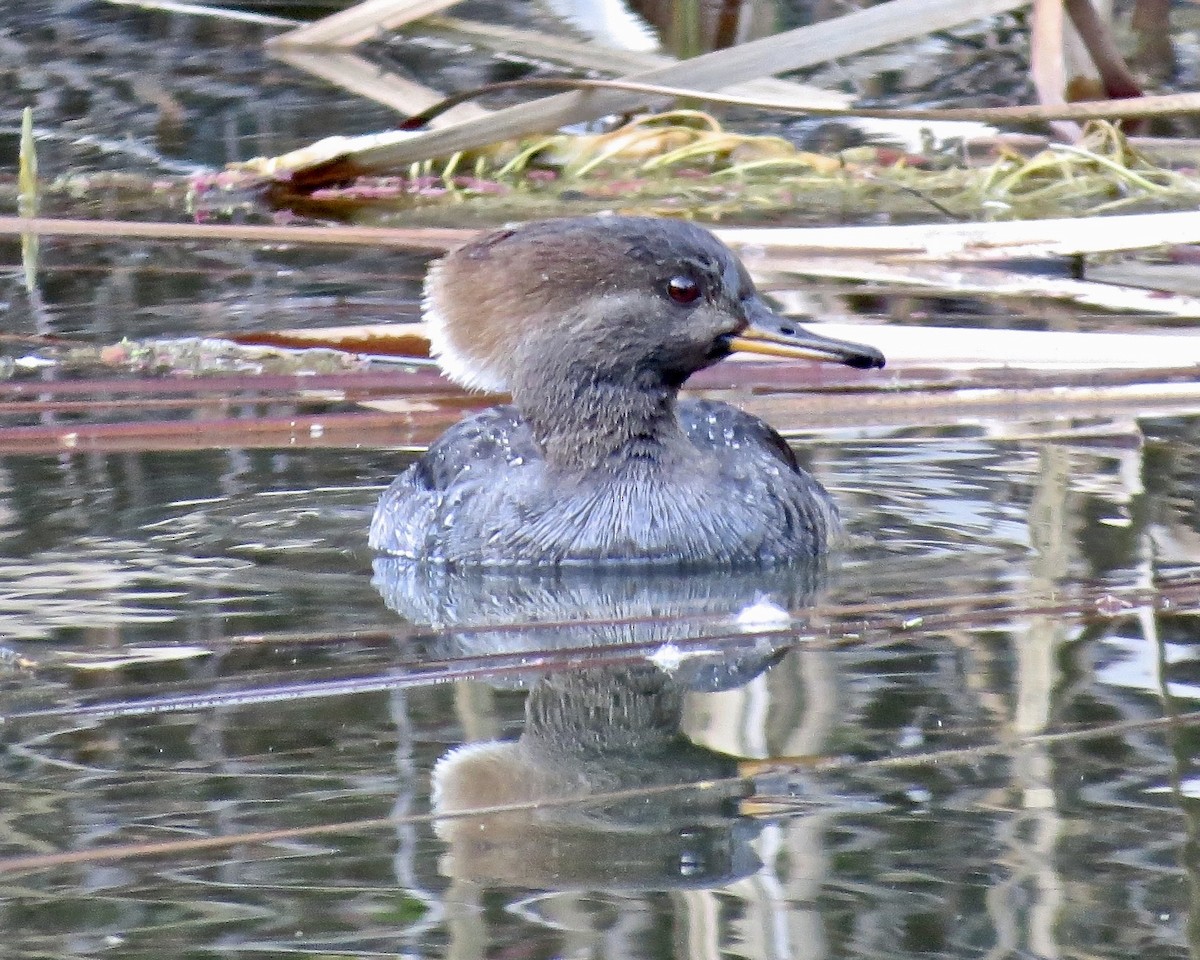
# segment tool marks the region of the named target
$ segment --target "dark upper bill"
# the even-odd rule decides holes
[[[859,369],[883,368],[886,359],[879,350],[873,347],[818,335],[776,313],[755,297],[747,306],[748,325],[740,331],[727,337],[726,344],[729,350],[798,359],[839,363]]]

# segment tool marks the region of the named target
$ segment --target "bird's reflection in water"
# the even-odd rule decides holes
[[[427,654],[458,659],[497,654],[571,654],[563,658],[545,657],[554,667],[522,679],[529,688],[523,732],[516,741],[479,741],[453,749],[441,758],[433,773],[433,810],[446,815],[501,805],[519,805],[521,809],[439,820],[437,831],[448,847],[441,869],[450,878],[542,888],[664,889],[717,885],[753,873],[759,865],[750,843],[756,832],[755,822],[738,811],[750,788],[739,776],[739,759],[693,743],[681,731],[685,696],[735,689],[753,680],[780,658],[796,639],[796,612],[811,604],[825,576],[819,561],[780,569],[709,573],[572,570],[519,573],[418,568],[390,557],[375,562],[375,584],[390,607],[411,621],[438,629]]]

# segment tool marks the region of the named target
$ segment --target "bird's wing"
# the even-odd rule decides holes
[[[680,401],[678,408],[679,421],[689,439],[702,448],[715,448],[724,446],[732,450],[754,447],[769,452],[795,472],[801,472],[793,450],[779,433],[764,421],[738,408],[722,402],[696,398],[688,398]]]
[[[436,542],[447,490],[462,491],[480,484],[501,483],[513,467],[541,458],[527,423],[512,406],[500,406],[487,409],[454,425],[434,443],[424,455],[396,478],[380,498],[371,524],[369,543],[375,549],[404,557],[426,557],[441,552]]]

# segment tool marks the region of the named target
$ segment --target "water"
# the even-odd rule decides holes
[[[110,437],[71,448],[6,439],[0,449],[0,912],[5,957],[485,956],[574,957],[1193,957],[1200,947],[1197,895],[1200,525],[1195,496],[1200,430],[1198,413],[1036,418],[1016,406],[977,413],[822,426],[810,401],[788,392],[735,397],[796,436],[796,449],[842,504],[850,537],[828,568],[716,577],[407,577],[366,550],[366,528],[378,492],[436,430],[436,418],[336,433],[332,416],[357,411],[354,399],[220,396],[178,407],[118,408],[115,387],[81,412],[0,408],[0,429],[159,420],[175,433]],[[2,279],[10,332],[48,331],[93,342],[415,316],[422,262],[374,251],[325,252],[47,242],[33,302],[14,271]],[[293,442],[238,433],[236,446],[197,432],[202,415],[235,418],[329,416],[330,431]],[[1030,306],[1014,323],[1117,329],[1126,321]],[[1008,320],[1007,304],[919,305]]]
[[[849,515],[853,544],[817,587],[819,610],[807,613],[815,572],[662,583],[399,584],[383,564],[376,592],[364,532],[381,479],[402,457],[334,450],[5,457],[2,462],[5,637],[3,798],[6,858],[164,843],[183,846],[4,871],[1,910],[10,955],[438,954],[523,948],[534,956],[617,953],[656,958],[722,949],[750,956],[989,954],[1188,955],[1194,940],[1195,725],[1185,717],[1198,708],[1192,479],[1195,420],[1145,424],[1146,447],[1114,449],[945,435],[803,445]],[[729,617],[765,594],[791,612],[793,629],[756,634]],[[544,806],[435,825],[424,813],[496,802]],[[542,698],[528,746],[517,748],[529,686]],[[816,757],[735,781],[750,759]],[[340,824],[326,833],[256,842],[255,833]],[[568,801],[603,790],[634,792],[598,807]],[[481,632],[456,627],[533,621],[550,626]],[[655,789],[718,779],[711,791],[656,794]],[[192,850],[189,841],[242,835],[244,842]],[[431,808],[433,770],[440,769],[442,796]]]

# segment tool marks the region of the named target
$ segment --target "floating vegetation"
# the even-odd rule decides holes
[[[235,211],[262,216],[264,195],[275,210],[369,222],[400,211],[424,210],[427,221],[450,215],[460,223],[464,204],[476,205],[487,221],[612,209],[719,221],[729,218],[770,221],[783,215],[844,222],[876,218],[883,209],[892,221],[933,220],[990,221],[1194,209],[1200,192],[1200,175],[1184,161],[1164,162],[1134,147],[1113,123],[1094,121],[1079,145],[1049,144],[1029,156],[1000,138],[985,161],[971,160],[957,147],[913,153],[885,145],[859,146],[828,154],[803,150],[782,137],[734,133],[705,111],[680,109],[636,118],[614,130],[596,134],[559,133],[499,144],[487,149],[414,164],[385,176],[353,176],[336,185],[310,189],[295,184],[290,173],[347,150],[347,138],[331,138],[290,154],[257,160],[186,178],[106,173],[76,174],[38,183],[37,193],[42,209],[120,206],[125,212],[148,213],[170,209],[202,219],[221,219]],[[27,174],[12,197],[30,196]]]
[[[34,378],[40,371],[47,369],[73,376],[98,375],[107,372],[125,375],[188,377],[206,377],[236,374],[263,376],[308,376],[359,370],[365,362],[344,350],[312,348],[300,350],[279,349],[272,346],[241,345],[230,339],[187,337],[169,339],[125,340],[116,343],[101,345],[50,337],[10,337],[0,341],[9,350],[23,342],[31,348],[17,355],[0,355],[0,383]]]
[[[1132,146],[1116,126],[1106,122],[1096,122],[1089,126],[1080,145],[1053,144],[1029,159],[1011,151],[1004,151],[998,160],[981,171],[976,182],[964,176],[964,191],[972,191],[980,207],[1007,218],[1027,219],[1046,215],[1048,211],[1091,215],[1194,206],[1200,191],[1200,180],[1195,169],[1175,170],[1156,165]]]
[[[839,219],[860,219],[886,209],[897,219],[934,214],[942,219],[999,220],[1193,208],[1200,191],[1196,170],[1160,166],[1133,148],[1114,124],[1096,121],[1078,146],[1052,144],[1029,157],[1001,143],[990,163],[970,164],[957,152],[913,154],[885,146],[862,146],[827,155],[805,151],[782,137],[732,133],[710,114],[696,110],[677,110],[636,118],[613,131],[597,134],[554,134],[417,164],[393,176],[358,176],[335,186],[309,190],[295,186],[288,173],[320,163],[323,150],[344,152],[346,143],[319,144],[282,157],[252,161],[205,184],[220,188],[208,200],[218,199],[222,189],[244,190],[244,177],[271,176],[269,195],[276,206],[329,215],[354,215],[371,208],[380,212],[487,198],[492,207],[499,202],[506,215],[553,215],[564,202],[576,213],[589,206],[718,220],[732,215],[765,217],[802,210],[824,215],[834,209]]]

